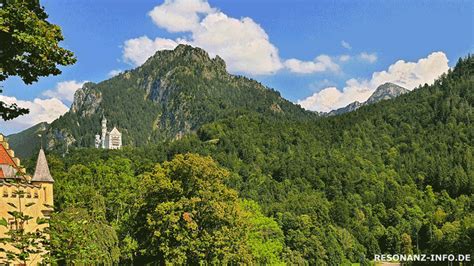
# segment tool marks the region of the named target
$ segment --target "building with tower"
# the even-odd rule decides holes
[[[120,131],[115,127],[109,132],[107,130],[107,120],[104,115],[101,125],[102,125],[101,131],[101,135],[96,134],[95,139],[95,148],[112,149],[120,149],[122,146],[122,135]]]
[[[27,232],[35,232],[38,230],[44,230],[49,224],[39,224],[35,222],[39,218],[44,218],[49,219],[53,210],[54,202],[54,195],[53,190],[54,180],[50,173],[46,157],[42,148],[40,149],[37,160],[34,174],[31,177],[22,166],[19,158],[15,157],[14,151],[10,148],[8,143],[4,136],[0,133],[0,220],[6,221],[6,224],[0,225],[0,238],[9,237],[5,234],[19,226],[10,212],[20,211],[25,215],[31,216],[33,218],[25,223],[19,225]],[[39,253],[30,255],[28,265],[40,265],[45,253]],[[0,244],[0,250],[11,251],[16,253],[19,251],[10,244]],[[10,265],[6,258],[6,253],[0,251],[0,265]],[[13,262],[14,265],[20,265],[19,262]]]

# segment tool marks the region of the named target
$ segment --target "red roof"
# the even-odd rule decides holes
[[[4,146],[0,143],[0,165],[2,164],[6,165],[10,165],[16,168],[17,168],[17,166],[10,155],[8,153]],[[2,169],[0,167],[0,178],[4,178],[4,174]]]
[[[12,158],[8,153],[4,146],[1,143],[0,145],[0,164],[5,164],[10,165],[16,167],[16,165]]]

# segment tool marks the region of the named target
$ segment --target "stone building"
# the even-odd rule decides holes
[[[101,135],[96,134],[95,139],[95,148],[112,149],[120,149],[122,146],[122,135],[119,130],[115,127],[109,132],[107,130],[107,119],[103,116],[102,123],[102,128]]]
[[[7,227],[0,225],[0,238],[6,237],[5,233],[16,226],[14,222],[14,217],[7,212],[22,210],[23,214],[33,217],[22,226],[26,232],[31,232],[44,229],[48,224],[37,225],[36,218],[44,218],[49,219],[54,204],[53,197],[53,188],[54,180],[51,176],[44,151],[40,149],[37,160],[34,174],[31,176],[26,173],[25,168],[21,166],[19,158],[15,157],[14,151],[10,148],[8,143],[2,134],[0,134],[0,219],[7,221]],[[33,254],[28,261],[28,265],[36,265],[41,263],[43,254]],[[17,250],[10,245],[0,244],[0,248],[16,252]],[[0,252],[0,265],[7,264],[4,252]]]

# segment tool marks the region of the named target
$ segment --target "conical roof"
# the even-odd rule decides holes
[[[31,181],[34,182],[49,182],[53,183],[54,181],[50,173],[48,165],[45,154],[42,148],[41,147],[38,157],[35,172]]]

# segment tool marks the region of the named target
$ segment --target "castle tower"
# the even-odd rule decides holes
[[[43,189],[43,195],[44,203],[48,205],[53,206],[53,186],[54,180],[51,175],[45,154],[41,147],[38,157],[35,171],[30,183],[34,185],[40,185]],[[44,215],[47,216],[49,215]]]
[[[29,217],[32,217],[32,220],[21,225],[23,229],[27,233],[33,233],[39,230],[43,230],[50,225],[47,224],[39,224],[34,221],[38,218],[50,218],[53,208],[53,185],[54,181],[50,173],[47,161],[43,149],[40,149],[35,172],[33,177],[29,176],[21,164],[19,159],[14,156],[14,151],[10,148],[8,142],[1,133],[0,135],[0,219],[3,219],[9,223],[9,227],[0,226],[0,238],[8,237],[7,234],[8,230],[15,227],[15,220],[12,211],[19,210]],[[5,251],[18,251],[15,247],[8,243],[0,243],[0,265],[9,265],[6,261],[6,255]],[[28,265],[42,265],[44,254],[40,253],[28,259]],[[19,262],[14,262],[13,265],[24,265]],[[47,231],[43,231],[46,235],[48,237]],[[16,223],[16,227],[20,226]]]
[[[95,137],[95,147],[96,149],[100,147],[101,145],[101,136],[98,134],[96,134]]]
[[[102,132],[101,143],[101,147],[105,149],[106,147],[106,143],[107,127],[107,120],[104,115],[102,122]]]

